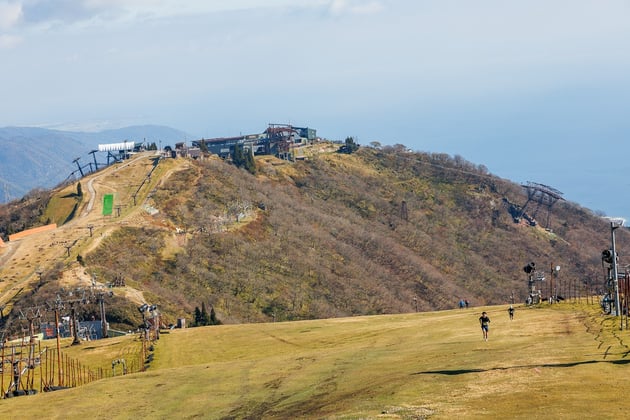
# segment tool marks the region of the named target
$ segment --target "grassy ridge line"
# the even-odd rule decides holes
[[[616,321],[601,317],[596,308],[567,304],[531,309],[518,307],[514,321],[510,321],[504,306],[425,313],[348,318],[268,324],[232,325],[172,331],[163,335],[156,348],[155,361],[148,372],[105,380],[77,389],[3,401],[3,413],[16,417],[37,407],[46,407],[47,418],[192,418],[324,418],[347,419],[372,418],[454,418],[547,418],[606,417],[629,410],[630,403],[619,397],[630,391],[625,365],[627,349],[619,337],[629,333],[616,331]],[[492,321],[489,342],[483,342],[477,319],[482,309],[488,310]]]

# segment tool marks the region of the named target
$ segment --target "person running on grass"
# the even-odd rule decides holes
[[[484,311],[479,319],[479,320],[483,334],[483,337],[486,342],[488,339],[488,333],[490,320],[485,311]]]

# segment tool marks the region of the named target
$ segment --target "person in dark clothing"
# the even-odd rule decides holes
[[[510,305],[509,309],[508,307],[508,312],[510,320],[513,320],[514,316],[514,309],[512,305]]]
[[[484,340],[487,341],[488,339],[488,334],[490,319],[487,315],[488,314],[484,311],[479,319],[483,335]]]

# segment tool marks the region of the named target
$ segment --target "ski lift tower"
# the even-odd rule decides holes
[[[97,162],[95,153],[99,152],[97,151],[99,150],[93,150],[88,153],[91,154],[92,154],[94,162],[94,171],[98,171],[98,162]]]
[[[78,157],[74,159],[73,162],[74,163],[76,164],[81,175],[81,177],[84,177],[84,174],[82,168],[78,162],[80,159],[80,157]]]
[[[621,316],[620,311],[621,310],[620,303],[619,285],[618,282],[619,278],[618,267],[618,254],[616,248],[615,230],[625,225],[625,219],[621,218],[606,218],[610,221],[611,237],[611,249],[605,249],[602,253],[602,263],[606,263],[609,264],[608,273],[609,282],[612,287],[614,295],[614,299],[615,309],[614,307],[615,316]]]
[[[537,288],[536,283],[540,283],[546,280],[543,271],[536,271],[536,265],[533,261],[523,267],[524,272],[527,274],[528,280],[528,286],[529,292],[528,303],[533,304],[540,303],[542,299],[542,295],[541,288]]]
[[[549,229],[549,224],[551,208],[557,201],[564,200],[563,193],[549,186],[542,184],[527,181],[529,182],[521,186],[526,189],[528,198],[521,210],[520,216],[523,216],[527,207],[530,202],[535,202],[537,205],[532,215],[535,218],[538,211],[541,206],[545,206],[547,209],[547,216],[545,228]]]

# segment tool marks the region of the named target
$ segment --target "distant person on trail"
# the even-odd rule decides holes
[[[514,314],[514,309],[512,305],[510,305],[509,309],[508,307],[508,312],[510,320],[513,320]]]
[[[459,304],[459,308],[462,309],[465,307],[465,301],[462,299],[460,299]]]
[[[483,334],[483,337],[486,342],[488,339],[488,333],[490,320],[485,311],[484,311],[479,319],[479,320]]]

